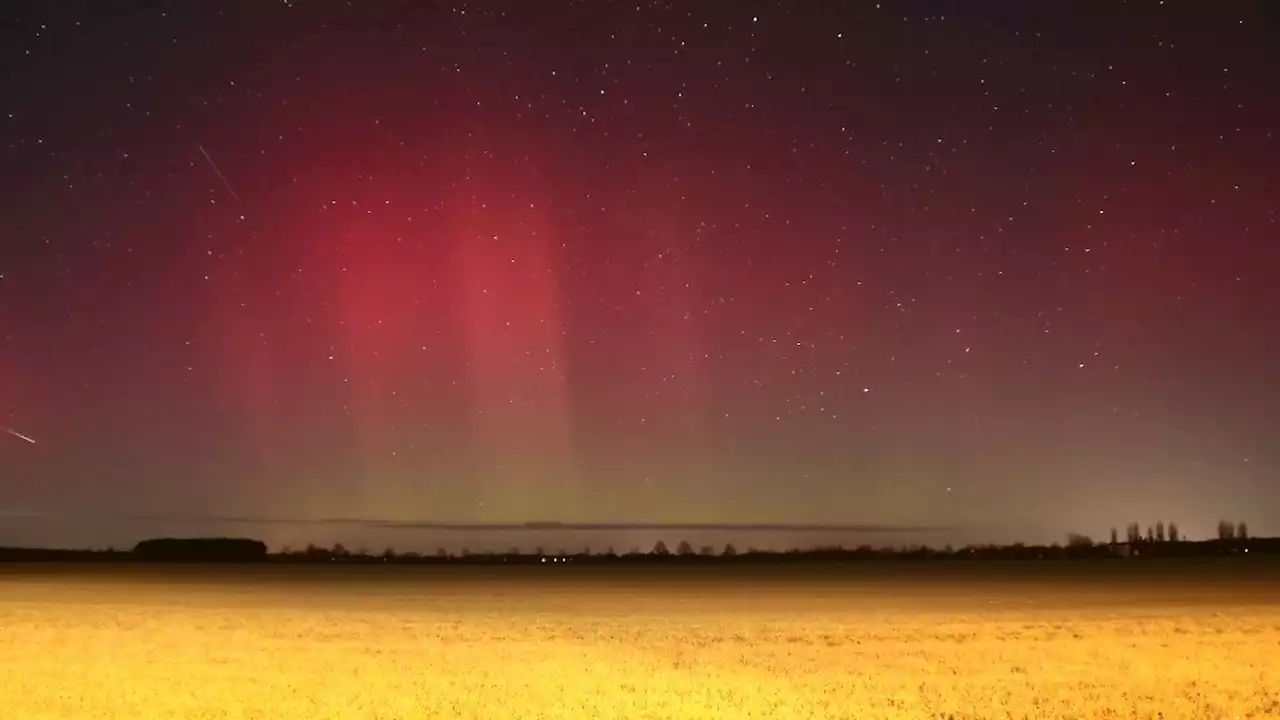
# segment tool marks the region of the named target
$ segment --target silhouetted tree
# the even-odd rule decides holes
[[[349,552],[342,543],[335,543],[330,552],[333,557],[338,558],[344,558],[349,556]]]
[[[1118,544],[1118,532],[1116,527],[1112,527],[1110,531],[1110,544],[1114,545]]]
[[[722,557],[733,557],[737,555],[737,551],[735,547],[732,543],[727,543],[722,553]]]
[[[1152,526],[1148,526],[1146,532],[1146,542],[1154,542],[1155,538]]]
[[[1158,521],[1156,525],[1156,540],[1159,542],[1165,542],[1165,526],[1163,521]]]
[[[1140,525],[1136,522],[1132,522],[1128,524],[1126,531],[1128,543],[1133,544],[1139,543],[1141,540]]]
[[[1235,526],[1230,521],[1223,520],[1218,523],[1218,540],[1230,540],[1234,538]]]
[[[1169,542],[1178,542],[1181,540],[1180,536],[1179,529],[1176,523],[1171,521],[1168,527]]]
[[[438,547],[436,551],[436,557],[439,559],[447,559],[449,556],[448,550],[442,547]]]
[[[690,543],[686,540],[682,540],[678,545],[677,554],[683,556],[690,556],[694,554],[694,551]]]
[[[1249,533],[1247,523],[1241,520],[1236,527],[1236,538],[1239,539],[1244,540],[1249,538]]]
[[[395,551],[392,547],[388,546],[384,550],[381,555],[381,558],[385,561],[395,560],[397,556]]]
[[[670,552],[666,546],[664,541],[660,539],[655,544],[651,552],[652,555],[659,556],[669,556]]]
[[[1092,539],[1085,535],[1074,533],[1068,533],[1068,547],[1092,547],[1094,543]]]

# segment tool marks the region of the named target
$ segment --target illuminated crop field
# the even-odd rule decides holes
[[[734,718],[1280,718],[1280,587],[1270,578],[1057,578],[934,577],[926,570],[847,578],[718,575],[712,573],[538,576],[533,570],[459,572],[415,569],[290,569],[250,572],[182,570],[14,571],[0,572],[0,685],[5,705],[0,715],[29,720],[175,718]]]

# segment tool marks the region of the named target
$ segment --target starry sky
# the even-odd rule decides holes
[[[0,438],[0,543],[99,545],[146,533],[136,517],[346,518],[442,522],[853,523],[941,526],[1036,541],[1174,519],[1190,537],[1210,535],[1219,518],[1247,521],[1256,533],[1280,533],[1280,82],[1268,66],[1278,22],[1258,3],[1226,3],[1207,15],[1200,3],[844,2],[209,2],[21,0],[0,21],[0,415],[12,432]],[[299,523],[245,530],[270,542],[367,541],[359,526]]]

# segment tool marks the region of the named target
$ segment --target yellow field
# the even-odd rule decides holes
[[[1116,589],[1072,581],[1010,583],[985,580],[833,582],[820,579],[685,578],[505,579],[495,576],[432,578],[429,572],[380,577],[374,571],[280,579],[155,573],[10,573],[0,576],[0,715],[17,720],[215,718],[307,719],[448,718],[824,718],[1090,718],[1280,718],[1280,586],[1239,581]]]

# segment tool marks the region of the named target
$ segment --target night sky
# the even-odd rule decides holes
[[[1272,63],[1280,25],[1261,3],[1205,3],[839,2],[130,2],[22,0],[0,17],[0,419],[14,431],[0,438],[0,543],[98,545],[151,531],[126,518],[145,514],[493,522],[867,523],[954,526],[971,533],[1061,541],[1073,529],[1104,539],[1110,526],[1176,520],[1189,536],[1208,536],[1220,518],[1248,521],[1255,534],[1280,532],[1280,88]],[[359,527],[267,526],[240,530],[272,542],[369,541]]]

